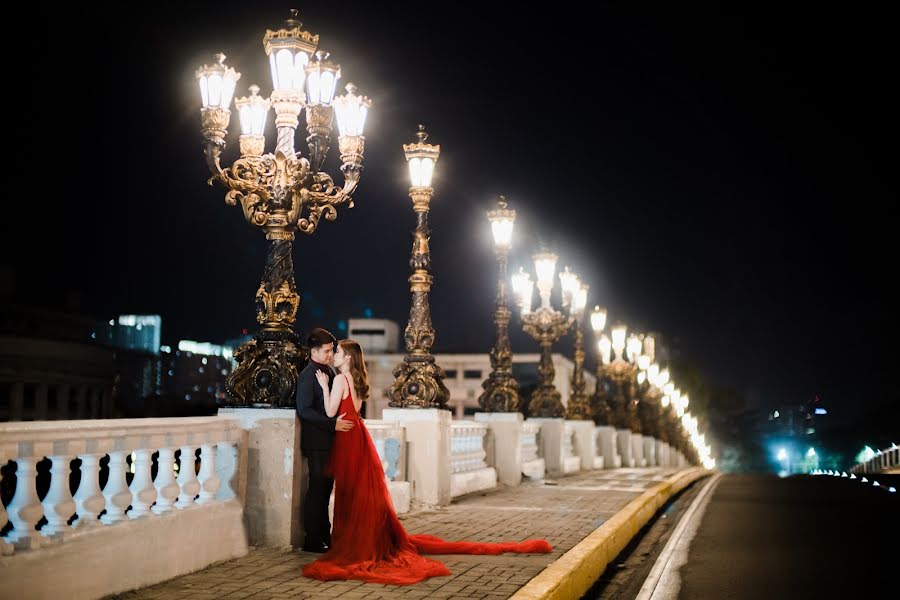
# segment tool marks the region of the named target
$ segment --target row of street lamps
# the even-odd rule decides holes
[[[710,448],[696,418],[688,412],[689,398],[674,386],[668,371],[655,362],[656,342],[651,335],[628,334],[627,325],[615,324],[606,335],[607,311],[597,305],[590,313],[590,323],[596,338],[597,367],[595,393],[589,398],[585,390],[583,325],[589,286],[567,267],[558,275],[561,291],[561,311],[551,305],[551,295],[557,276],[557,255],[542,250],[533,257],[536,281],[522,268],[511,277],[511,284],[520,312],[522,327],[540,346],[539,381],[527,405],[528,416],[548,418],[563,417],[572,420],[593,420],[599,425],[608,425],[655,437],[674,446],[694,462],[714,466]],[[522,410],[517,384],[511,373],[512,358],[507,328],[510,318],[505,295],[507,261],[515,219],[515,211],[509,209],[506,199],[501,196],[496,209],[488,212],[499,265],[498,293],[494,320],[497,327],[497,338],[491,353],[492,372],[483,384],[484,392],[479,399],[480,408],[488,412],[514,412]],[[574,326],[573,372],[570,397],[564,407],[554,383],[555,370],[552,361],[552,346]],[[534,309],[533,300],[535,286],[540,300],[538,307]]]
[[[307,356],[293,328],[299,303],[292,261],[294,230],[311,235],[322,219],[335,220],[339,205],[353,206],[352,195],[359,183],[365,142],[363,128],[371,102],[348,83],[345,96],[335,96],[341,70],[318,45],[318,36],[304,30],[294,9],[283,28],[267,31],[262,41],[270,63],[273,87],[270,99],[259,96],[260,87],[249,85],[250,95],[234,100],[241,122],[240,158],[224,169],[221,164],[233,96],[240,74],[225,64],[224,54],[196,72],[202,99],[201,122],[204,154],[211,174],[209,181],[226,187],[226,204],[240,206],[248,223],[263,230],[269,247],[262,280],[256,293],[256,311],[260,330],[233,354],[238,364],[225,385],[234,403],[246,406],[292,406],[297,373]],[[685,412],[689,401],[669,381],[668,371],[654,363],[654,339],[649,336],[627,335],[625,325],[614,325],[606,336],[606,310],[596,307],[589,318],[597,339],[597,388],[592,398],[585,393],[583,323],[589,286],[567,268],[559,274],[562,300],[561,310],[551,306],[558,256],[543,250],[534,256],[535,281],[522,268],[510,278],[523,329],[540,345],[539,383],[526,405],[529,416],[590,420],[655,436],[672,444],[695,462],[712,463],[708,447],[695,419]],[[404,334],[406,354],[393,373],[395,378],[388,392],[390,407],[445,408],[450,395],[443,381],[445,376],[430,351],[435,339],[428,298],[432,283],[428,215],[434,191],[430,184],[441,146],[427,143],[428,134],[420,124],[415,142],[403,146],[410,173],[410,194],[416,218],[410,262],[411,313]],[[522,410],[522,398],[512,372],[512,353],[507,332],[511,316],[507,296],[507,264],[516,214],[501,196],[489,216],[499,268],[495,312],[496,340],[490,354],[492,369],[478,402],[487,412],[516,412]],[[571,395],[565,407],[553,381],[552,346],[575,325],[574,370]],[[338,186],[322,166],[332,138],[336,117],[343,184]],[[275,152],[265,153],[264,127],[269,108],[275,108],[277,135]],[[300,114],[305,113],[308,157],[301,156],[294,145]],[[534,287],[538,290],[539,306],[533,307]]]

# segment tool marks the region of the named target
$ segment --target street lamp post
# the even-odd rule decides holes
[[[642,433],[659,439],[660,391],[656,384],[659,368],[653,361],[654,355],[654,338],[647,335],[643,340],[644,354],[638,356],[637,363],[639,371],[637,375],[638,393],[639,401],[637,407]]]
[[[640,429],[633,400],[634,366],[625,357],[627,327],[623,325],[617,325],[612,328],[611,335],[611,348],[615,353],[615,358],[605,368],[606,373],[612,383],[611,406],[611,416],[614,426],[619,429],[627,429],[639,434]],[[629,343],[629,350],[633,349],[633,341]],[[629,359],[633,356],[629,352]]]
[[[248,223],[263,230],[269,247],[262,280],[256,293],[256,314],[260,328],[252,339],[233,352],[238,365],[225,382],[230,404],[241,406],[293,406],[297,373],[307,358],[293,327],[299,303],[292,259],[292,244],[296,230],[312,235],[321,219],[335,220],[338,205],[353,206],[352,196],[360,177],[364,147],[363,126],[371,101],[356,94],[356,88],[350,83],[345,96],[334,98],[340,67],[328,60],[328,54],[317,50],[319,36],[303,30],[295,9],[281,29],[267,31],[262,41],[270,62],[274,90],[269,100],[258,96],[259,87],[250,85],[250,96],[235,100],[241,121],[240,158],[229,167],[222,168],[221,159],[230,118],[230,103],[240,74],[224,64],[225,56],[220,53],[213,64],[201,67],[196,73],[202,97],[201,122],[204,154],[211,176],[208,184],[218,183],[227,189],[226,204],[239,205]],[[337,186],[329,174],[320,170],[331,139],[333,115],[337,114],[343,186]],[[265,153],[264,125],[269,107],[275,107],[277,133],[275,153]],[[306,111],[309,157],[301,157],[293,147],[300,113]]]
[[[433,279],[430,273],[431,261],[429,243],[428,211],[434,191],[431,186],[434,167],[440,153],[440,146],[425,143],[428,136],[423,125],[419,125],[416,142],[403,146],[410,173],[411,184],[409,191],[418,222],[414,231],[410,265],[413,272],[409,279],[412,298],[409,320],[404,335],[407,352],[402,363],[392,371],[395,379],[388,391],[389,406],[395,408],[446,408],[449,392],[444,383],[445,372],[436,363],[430,349],[434,342],[435,334],[430,315],[429,294]]]
[[[592,413],[595,423],[600,426],[613,425],[612,413],[610,409],[610,400],[607,376],[608,367],[611,362],[611,340],[604,332],[607,320],[607,310],[596,305],[591,315],[591,326],[595,334],[597,354],[596,379],[595,391],[592,400]]]
[[[521,272],[513,276],[513,287],[519,301],[523,330],[539,343],[541,348],[541,356],[538,370],[540,380],[529,401],[528,412],[531,417],[562,418],[565,412],[559,391],[555,388],[554,381],[555,371],[552,361],[552,346],[573,324],[573,317],[556,310],[550,305],[550,297],[554,282],[557,256],[549,252],[540,252],[533,257],[537,276],[537,285],[542,304],[536,311],[532,311],[532,296],[534,284],[526,273]]]
[[[506,288],[507,261],[516,214],[514,210],[508,209],[505,197],[499,196],[497,204],[497,208],[488,212],[487,216],[491,224],[499,270],[494,321],[496,328],[496,342],[490,353],[491,373],[482,385],[484,390],[478,400],[481,410],[488,412],[517,412],[520,405],[518,384],[512,374],[512,354],[508,332],[508,326],[511,314],[507,301]]]
[[[586,384],[584,376],[584,358],[582,320],[586,304],[589,286],[585,284],[573,286],[572,299],[572,308],[575,324],[574,367],[572,379],[572,390],[566,410],[566,418],[572,420],[592,420],[592,413],[589,399],[585,391]]]

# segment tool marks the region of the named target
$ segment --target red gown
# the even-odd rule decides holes
[[[349,390],[336,414],[346,413],[344,418],[356,422],[350,431],[336,433],[328,464],[335,481],[335,490],[332,543],[327,553],[303,567],[303,576],[323,580],[343,580],[352,579],[385,584],[413,584],[430,577],[451,575],[446,565],[421,554],[500,554],[504,552],[533,553],[547,553],[553,549],[546,540],[529,540],[522,542],[487,543],[469,542],[448,542],[431,535],[408,535],[396,516],[386,484],[382,464],[370,435],[356,411]]]

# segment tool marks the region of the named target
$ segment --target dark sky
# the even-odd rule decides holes
[[[433,319],[438,332],[435,350],[483,351],[490,346],[495,265],[484,212],[501,192],[519,213],[512,265],[524,264],[541,238],[592,286],[589,302],[609,306],[611,318],[661,332],[712,382],[748,391],[763,405],[801,402],[819,393],[841,420],[870,413],[889,400],[896,301],[887,290],[896,276],[894,219],[897,123],[893,34],[884,13],[754,3],[725,12],[713,5],[667,3],[660,6],[556,3],[540,9],[487,10],[487,3],[441,3],[401,5],[368,3],[366,10],[332,2],[299,6],[305,28],[320,34],[320,44],[342,65],[343,83],[352,81],[375,102],[368,121],[365,169],[355,205],[310,237],[298,234],[294,257],[300,294],[299,330],[371,312],[406,323],[409,232],[414,225],[402,149],[421,120],[442,148],[432,212]],[[51,206],[59,217],[41,225],[40,241],[53,259],[22,251],[5,253],[16,274],[16,297],[20,302],[73,308],[105,319],[120,313],[161,313],[164,343],[186,338],[218,342],[255,326],[253,299],[266,254],[263,234],[246,224],[239,209],[225,206],[222,188],[209,188],[201,152],[196,68],[221,49],[241,75],[236,96],[255,81],[268,96],[272,84],[261,41],[265,28],[279,28],[289,5],[260,3],[251,10],[218,2],[206,9],[131,5],[122,12],[85,7],[55,36],[70,67],[58,75],[67,103],[47,100],[31,145],[40,158],[22,197],[6,200],[9,219],[13,203]],[[236,158],[239,123],[233,114],[225,157]],[[513,350],[534,352],[536,346],[517,332]],[[325,165],[336,173],[339,158],[334,147]],[[62,128],[46,124],[49,114],[62,118]],[[34,234],[19,221],[23,240]],[[275,144],[270,112],[269,150]]]

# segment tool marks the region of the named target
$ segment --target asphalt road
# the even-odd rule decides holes
[[[764,475],[727,475],[719,481],[702,516],[695,538],[690,543],[687,563],[678,571],[680,581],[679,600],[732,599],[865,598],[900,597],[900,491],[894,494],[857,480],[824,476],[801,476],[782,479]],[[695,496],[702,480],[666,507],[616,559],[584,598],[608,600],[629,600],[635,597],[677,522]],[[895,478],[888,478],[887,484],[900,488]]]
[[[687,564],[681,569],[681,599],[746,598],[772,600],[778,598],[833,598],[900,597],[900,557],[898,553],[900,518],[900,493],[890,493],[859,481],[825,476],[801,476],[782,479],[772,476],[748,476],[725,476],[719,483],[704,514],[696,537],[692,540]]]

